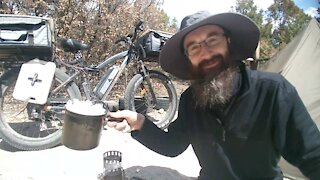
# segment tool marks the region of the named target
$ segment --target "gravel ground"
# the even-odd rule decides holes
[[[98,174],[102,172],[103,168],[103,161],[102,157],[103,153],[109,150],[117,150],[122,152],[122,166],[131,177],[136,177],[135,180],[139,179],[143,180],[143,177],[154,177],[146,179],[159,180],[191,180],[198,176],[200,167],[191,147],[188,148],[184,153],[177,157],[173,158],[162,156],[148,149],[135,140],[131,138],[130,134],[126,134],[112,130],[103,130],[99,146],[91,150],[82,151],[72,150],[62,146],[40,151],[20,151],[8,145],[0,139],[0,180],[54,180],[71,180],[75,179],[80,180],[92,180],[97,179]],[[284,180],[299,179],[303,179],[301,175],[296,169],[289,165],[287,165],[282,161],[282,167],[292,175]]]
[[[19,151],[9,146],[4,142],[0,142],[0,161],[0,180],[37,180],[50,179],[69,180],[73,179],[82,180],[92,180],[97,179],[97,175],[102,172],[103,164],[102,154],[109,150],[118,150],[122,152],[122,165],[125,169],[130,168],[130,172],[136,172],[137,176],[142,173],[146,173],[146,169],[158,169],[154,172],[158,180],[168,179],[172,180],[177,178],[165,178],[158,175],[164,168],[167,173],[163,173],[163,176],[172,177],[181,177],[178,179],[191,179],[187,177],[197,177],[200,169],[198,162],[190,146],[184,153],[177,157],[171,158],[160,155],[148,149],[135,140],[131,138],[130,134],[125,134],[112,130],[106,130],[102,132],[99,146],[91,150],[83,151],[78,151],[69,149],[63,146],[59,146],[54,148],[38,151]]]

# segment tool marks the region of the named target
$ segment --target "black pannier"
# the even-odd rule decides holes
[[[166,42],[166,41],[170,39],[173,34],[165,32],[153,30],[150,30],[142,36],[139,40],[138,42],[142,45],[146,53],[146,61],[158,61],[158,57],[163,46]]]
[[[52,60],[53,54],[54,33],[53,20],[49,18],[38,17],[34,16],[12,15],[4,14],[0,14],[0,63],[5,64],[5,66],[11,66],[20,65],[25,62],[35,58],[48,61]]]

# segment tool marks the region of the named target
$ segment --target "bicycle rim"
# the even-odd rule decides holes
[[[177,106],[177,95],[174,86],[168,78],[162,74],[151,70],[149,75],[150,79],[151,87],[153,91],[156,98],[154,103],[152,97],[151,90],[145,79],[140,75],[136,76],[131,80],[135,83],[128,83],[128,89],[126,93],[127,97],[125,97],[125,106],[129,109],[143,114],[151,121],[159,127],[165,129],[174,119],[176,114]]]
[[[67,100],[71,98],[76,98],[76,94],[74,90],[65,88],[54,95],[49,96],[47,105],[39,105],[25,102],[14,99],[12,95],[16,81],[16,78],[12,78],[5,87],[3,86],[1,106],[1,125],[5,131],[1,132],[3,139],[16,148],[24,150],[39,150],[53,147],[59,144],[62,134],[63,120],[64,106]],[[55,78],[53,81],[51,89],[55,88],[65,80],[61,73],[56,71]]]

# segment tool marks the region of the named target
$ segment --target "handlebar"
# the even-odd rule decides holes
[[[136,24],[135,26],[135,30],[143,31],[144,26],[143,25],[143,21],[139,20]]]
[[[138,35],[139,32],[143,31],[144,27],[143,25],[143,21],[139,20],[135,25],[135,27],[134,32],[122,37],[116,41],[115,40],[115,44],[122,42],[129,43],[131,46],[132,44],[130,43],[133,43],[136,39]]]
[[[71,60],[73,61],[69,61],[68,64],[73,65],[78,64],[80,62],[77,60]]]
[[[117,44],[121,42],[123,42],[128,43],[129,41],[133,36],[132,34],[128,34],[127,36],[123,37],[122,37],[115,42],[115,44]]]

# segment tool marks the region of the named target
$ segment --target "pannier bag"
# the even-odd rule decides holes
[[[11,15],[4,14],[0,14],[0,61],[3,63],[22,63],[29,60],[36,58],[48,61],[52,59],[53,50],[54,34],[54,30],[53,23],[52,19],[48,18],[39,17],[33,16]]]
[[[143,47],[146,53],[146,59],[147,59],[151,61],[157,61],[158,59],[158,57],[163,46],[166,42],[169,38],[170,39],[173,34],[166,32],[158,31],[154,30],[150,30],[142,36],[139,41],[139,42]]]

